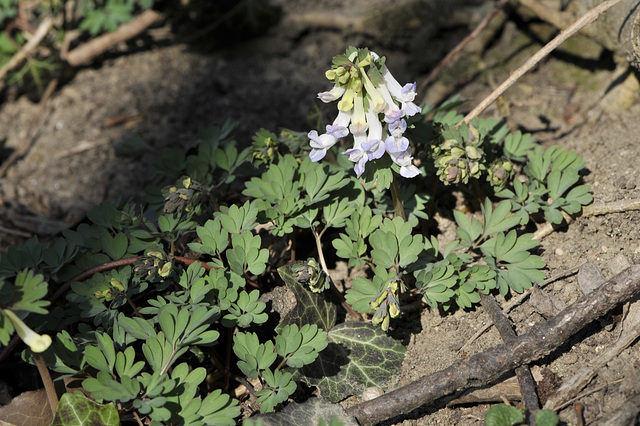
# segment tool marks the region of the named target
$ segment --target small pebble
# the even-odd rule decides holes
[[[361,397],[363,401],[369,401],[374,399],[384,394],[384,392],[381,388],[377,387],[367,387],[363,392]]]
[[[580,288],[582,292],[586,295],[599,287],[605,280],[605,279],[600,270],[597,266],[592,263],[585,263],[580,269],[578,273],[578,283]]]

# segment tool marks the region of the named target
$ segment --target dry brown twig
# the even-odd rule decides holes
[[[607,0],[592,9],[564,30],[531,57],[519,68],[512,72],[509,78],[507,79],[482,101],[458,123],[458,126],[463,123],[469,124],[471,120],[478,116],[501,95],[526,73],[570,37],[583,28],[597,19],[597,17],[622,0]]]
[[[564,343],[569,338],[593,321],[620,304],[628,301],[640,294],[640,265],[635,265],[626,269],[546,322],[539,323],[531,327],[528,332],[509,342],[458,361],[446,369],[423,377],[412,383],[369,401],[354,406],[346,410],[348,414],[355,417],[362,424],[374,424],[412,410],[453,392],[489,383],[505,373],[547,355]]]
[[[507,2],[509,0],[498,0],[495,4],[492,10],[477,26],[474,30],[470,33],[457,45],[439,62],[437,66],[433,68],[429,74],[421,83],[418,92],[423,92],[426,88],[442,70],[446,65],[450,62],[473,40],[478,36],[495,17]]]
[[[20,65],[36,48],[42,41],[50,31],[53,25],[53,19],[50,17],[45,17],[39,26],[37,30],[29,41],[0,69],[0,88],[2,88],[2,81],[8,72]]]
[[[120,26],[115,32],[105,34],[101,36],[97,37],[67,53],[66,59],[70,66],[76,66],[88,63],[95,57],[103,53],[118,43],[128,40],[138,35],[152,25],[163,19],[163,15],[152,10],[147,10],[129,22]]]
[[[600,203],[584,207],[581,217],[597,216],[614,213],[618,213],[636,210],[640,210],[640,199],[633,199],[629,200],[622,200],[609,203]],[[543,238],[551,234],[554,230],[567,225],[574,221],[574,218],[563,212],[563,216],[565,220],[561,225],[554,225],[550,223],[546,223],[535,232],[533,238],[539,241]]]

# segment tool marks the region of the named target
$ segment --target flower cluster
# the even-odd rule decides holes
[[[480,148],[482,142],[478,130],[473,127],[469,127],[465,133],[465,128],[461,128],[463,131],[460,137],[456,137],[445,140],[439,145],[432,146],[432,150],[437,170],[437,174],[445,185],[462,183],[466,184],[470,177],[478,179],[485,168],[483,161],[486,153]]]
[[[386,152],[400,168],[400,175],[409,178],[417,176],[421,172],[413,163],[409,141],[404,135],[407,125],[405,118],[421,112],[421,108],[413,102],[416,95],[416,83],[411,83],[401,86],[389,71],[385,64],[385,58],[367,50],[350,47],[345,54],[334,58],[332,68],[326,72],[326,77],[335,84],[332,89],[318,94],[319,99],[326,103],[338,100],[338,115],[332,124],[326,126],[326,133],[319,135],[315,129],[308,133],[311,148],[310,159],[315,162],[324,158],[328,149],[335,145],[337,141],[351,133],[354,140],[354,147],[343,152],[355,165],[354,170],[358,176],[363,175],[367,161],[381,158]]]

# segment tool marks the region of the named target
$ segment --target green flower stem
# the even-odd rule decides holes
[[[53,416],[55,417],[56,412],[58,405],[58,399],[54,384],[52,380],[48,369],[45,363],[40,354],[41,353],[32,352],[33,358],[37,367],[45,388],[45,390]]]
[[[323,270],[326,274],[330,284],[330,289],[333,294],[340,302],[347,312],[357,321],[362,321],[363,319],[361,315],[353,309],[346,301],[344,297],[340,291],[336,288],[330,275],[326,263],[323,252],[321,240],[322,235],[326,229],[325,227],[319,234],[314,228],[313,233],[314,236],[320,264]]]
[[[403,204],[400,195],[397,173],[394,171],[392,171],[393,176],[392,183],[390,188],[394,207],[396,216],[402,218],[406,223],[406,217]]]

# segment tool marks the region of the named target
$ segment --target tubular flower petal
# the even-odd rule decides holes
[[[350,128],[351,133],[355,134],[365,132],[368,127],[367,122],[365,116],[364,105],[364,101],[363,97],[362,92],[356,94],[354,101],[354,111]]]
[[[377,114],[370,110],[366,111],[366,118],[368,125],[369,130],[368,135],[368,140],[385,140],[385,136],[382,124],[378,118]]]
[[[378,113],[383,112],[387,109],[387,103],[384,99],[381,94],[373,85],[373,84],[367,75],[363,70],[361,73],[363,79],[364,87],[367,93],[370,97],[370,106],[374,112]]]
[[[11,310],[3,309],[2,313],[8,317],[20,338],[27,344],[34,353],[44,352],[51,344],[52,340],[50,336],[46,334],[41,335],[36,333],[31,329],[16,315]]]
[[[346,90],[345,86],[336,86],[329,91],[318,93],[318,97],[322,102],[327,103],[334,101],[342,97]]]
[[[351,89],[347,89],[342,97],[342,98],[338,103],[338,109],[341,111],[347,111],[351,110],[354,106],[354,100],[355,92]]]

